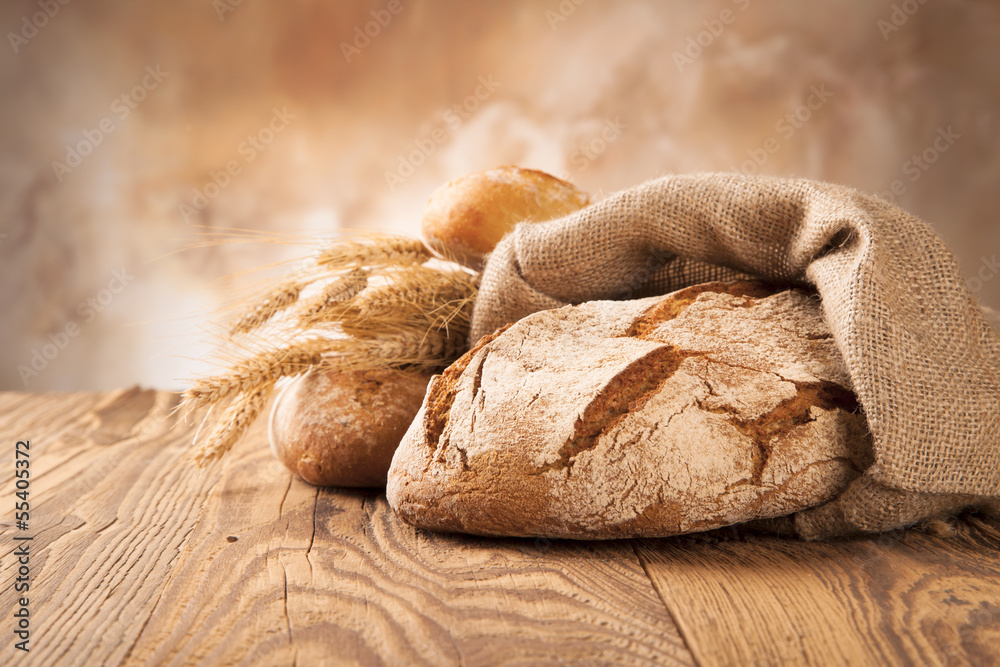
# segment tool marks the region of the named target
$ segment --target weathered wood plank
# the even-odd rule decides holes
[[[493,664],[591,660],[598,664],[690,664],[690,658],[670,618],[627,544],[539,544],[529,541],[497,541],[422,533],[400,522],[389,510],[381,493],[320,490],[294,479],[261,448],[236,453],[240,460],[209,497],[203,518],[184,547],[184,567],[173,576],[131,656],[150,663],[227,662],[327,664]]]
[[[865,539],[827,543],[812,543],[765,537],[716,541],[696,538],[637,542],[637,553],[678,624],[698,663],[705,665],[767,665],[808,664],[893,665],[897,664],[976,665],[1000,664],[1000,523],[973,517],[960,524],[954,537],[937,537],[911,530]]]
[[[481,664],[575,662],[597,664],[692,664],[691,656],[628,543],[538,543],[514,540],[488,540],[417,532],[394,518],[381,493],[319,490],[293,478],[267,451],[262,424],[223,462],[200,472],[186,459],[193,427],[173,427],[174,394],[133,389],[106,395],[0,396],[0,425],[37,445],[32,462],[32,653],[21,664]],[[0,612],[8,619],[15,602],[11,589],[0,590]],[[4,525],[4,563],[10,556],[12,526]],[[0,645],[0,663],[7,664],[13,647]]]
[[[170,432],[166,416],[176,401],[173,395],[134,389],[94,397],[89,409],[54,430],[34,415],[45,415],[60,402],[77,401],[72,397],[42,397],[14,429],[32,439],[31,533],[31,572],[32,649],[25,664],[54,665],[117,663],[140,632],[141,624],[136,622],[157,598],[160,580],[170,571],[185,535],[176,528],[195,523],[199,508],[198,497],[208,490],[182,481],[187,472],[173,464],[188,448],[188,439],[183,431]],[[0,609],[12,609],[14,599],[6,587],[0,593]],[[13,648],[6,643],[0,648],[5,654]]]
[[[0,427],[9,438],[32,439],[32,654],[15,656],[10,642],[0,646],[0,663],[30,664],[521,664],[563,662],[590,664],[746,664],[992,664],[1000,644],[1000,523],[972,518],[948,539],[914,532],[829,544],[812,544],[762,537],[714,542],[703,537],[645,541],[629,542],[587,543],[492,540],[418,532],[397,520],[375,492],[319,490],[292,478],[265,448],[262,424],[222,463],[200,472],[187,461],[192,426],[173,427],[174,394],[133,389],[107,394],[26,395],[0,393]],[[3,517],[3,563],[11,563],[13,526]],[[11,588],[0,589],[0,613],[8,619],[15,602]],[[4,486],[12,489],[12,466],[0,471]],[[692,655],[685,646],[670,615],[678,620]]]

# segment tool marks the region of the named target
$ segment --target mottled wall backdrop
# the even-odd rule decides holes
[[[201,320],[224,300],[239,271],[304,254],[299,246],[241,243],[176,251],[199,240],[199,232],[235,228],[318,235],[344,228],[377,228],[415,233],[424,201],[438,184],[467,172],[513,162],[563,175],[598,196],[668,172],[732,169],[839,181],[892,199],[932,224],[953,248],[980,299],[1000,307],[1000,119],[1000,4],[987,0],[685,1],[524,0],[513,2],[183,0],[153,3],[113,0],[6,1],[0,10],[2,106],[0,110],[0,311],[4,330],[0,361],[0,388],[32,390],[106,388],[134,383],[177,388],[208,349],[200,339]]]

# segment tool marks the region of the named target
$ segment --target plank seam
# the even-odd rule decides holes
[[[689,637],[679,619],[665,599],[649,572],[645,561],[638,550],[634,539],[629,539],[629,544],[651,586],[663,605],[679,634],[689,654],[697,667],[703,667],[702,662],[694,649]]]

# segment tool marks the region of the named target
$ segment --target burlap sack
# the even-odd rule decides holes
[[[808,181],[726,174],[668,176],[613,195],[574,214],[543,224],[521,224],[499,244],[487,263],[474,313],[471,340],[538,310],[591,300],[664,293],[707,280],[725,279],[742,272],[762,278],[813,285],[822,298],[824,314],[850,372],[874,438],[874,464],[839,499],[791,517],[796,533],[809,539],[856,533],[885,531],[969,507],[994,508],[1000,495],[1000,337],[988,324],[966,284],[950,251],[926,224],[895,206],[843,186]]]

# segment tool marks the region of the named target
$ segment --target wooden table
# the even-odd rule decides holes
[[[187,459],[193,428],[172,417],[176,394],[134,388],[110,393],[0,394],[0,429],[5,437],[3,521],[0,664],[63,665],[136,664],[386,665],[605,664],[630,665],[873,664],[997,664],[1000,649],[1000,522],[968,516],[950,537],[910,531],[853,541],[810,543],[724,531],[698,537],[589,543],[482,539],[417,531],[395,518],[380,492],[318,489],[292,477],[269,453],[262,423],[223,461],[201,471]],[[30,536],[30,654],[14,649],[17,601],[13,586],[19,537]],[[30,523],[26,532],[14,525],[15,441],[30,440]]]

